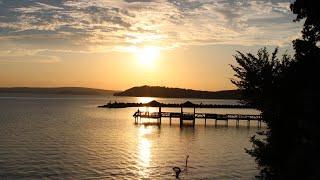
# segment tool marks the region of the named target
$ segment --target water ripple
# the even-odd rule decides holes
[[[227,128],[221,127],[216,128],[212,126],[205,127],[200,125],[195,128],[186,128],[180,129],[177,124],[170,126],[165,121],[161,127],[153,126],[133,125],[132,117],[133,108],[113,110],[94,108],[99,104],[103,104],[105,99],[46,99],[11,99],[0,99],[0,111],[5,113],[0,113],[0,178],[11,179],[40,179],[44,178],[55,179],[174,179],[172,167],[177,166],[184,168],[186,155],[190,155],[187,171],[181,175],[181,179],[253,179],[257,172],[254,160],[244,152],[244,148],[250,147],[249,138],[257,129],[237,128],[231,127]]]

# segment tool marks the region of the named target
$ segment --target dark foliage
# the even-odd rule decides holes
[[[160,103],[156,101],[152,101],[148,103],[132,103],[114,102],[115,103],[110,102],[104,105],[99,106],[97,107],[106,108],[118,108],[137,107],[180,107],[187,107],[206,108],[248,108],[252,108],[252,107],[248,105],[234,104],[233,105],[229,104],[194,104],[189,101],[186,102],[181,104],[169,103]]]
[[[257,56],[249,53],[245,54],[238,52],[235,58],[240,67],[233,66],[237,79],[232,81],[242,92],[244,103],[250,104],[262,111],[262,116],[268,127],[267,132],[260,132],[258,136],[251,137],[253,148],[246,151],[255,158],[261,170],[261,179],[320,179],[320,133],[319,129],[320,123],[317,113],[318,109],[316,103],[319,103],[319,93],[317,87],[319,83],[320,53],[319,45],[320,29],[320,8],[318,1],[306,0],[298,0],[291,5],[291,10],[297,15],[296,22],[305,19],[304,26],[302,32],[302,38],[292,42],[295,49],[295,55],[292,60],[288,55],[283,55],[282,59],[277,59],[277,48],[270,56],[265,48],[258,51]]]
[[[215,92],[207,91],[203,91],[188,89],[176,88],[172,88],[156,86],[142,86],[138,87],[134,87],[129,89],[122,92],[116,93],[113,95],[117,96],[121,96],[142,97],[153,97],[174,98],[195,98],[214,99],[239,99],[239,92],[236,90],[217,91]]]

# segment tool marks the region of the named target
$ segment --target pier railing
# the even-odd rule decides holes
[[[236,126],[239,127],[239,121],[247,121],[247,125],[249,128],[250,124],[250,121],[256,121],[259,128],[261,127],[262,120],[262,116],[260,115],[244,114],[227,114],[205,113],[196,113],[194,109],[194,113],[178,112],[162,112],[160,107],[159,112],[155,112],[141,111],[139,110],[135,112],[133,116],[135,119],[135,123],[141,122],[141,119],[147,118],[152,119],[156,119],[160,126],[161,124],[161,119],[164,118],[169,118],[170,124],[171,126],[171,122],[172,118],[179,118],[180,120],[180,126],[183,126],[183,122],[186,121],[192,121],[193,126],[194,126],[197,119],[204,119],[205,121],[205,125],[207,124],[207,120],[215,120],[215,125],[217,125],[217,121],[225,121],[227,127],[229,119],[230,120],[232,120],[236,121]]]

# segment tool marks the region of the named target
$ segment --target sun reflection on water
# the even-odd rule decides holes
[[[142,163],[140,164],[146,167],[149,166],[150,159],[150,155],[151,143],[149,140],[145,139],[141,139],[139,145],[139,159],[140,159]]]
[[[156,99],[157,98],[151,97],[137,97],[137,102],[140,103],[148,103]],[[151,107],[143,106],[145,107],[142,107],[138,108],[142,111],[149,111],[151,112],[155,110],[155,108]]]
[[[153,100],[155,100],[155,98],[151,97],[138,97],[137,102],[140,103],[147,103]]]
[[[139,172],[143,177],[148,177],[148,167],[150,166],[151,156],[151,152],[152,142],[148,139],[145,136],[151,133],[152,129],[147,128],[143,127],[140,127],[139,130],[139,141],[138,146],[139,154],[138,152],[139,164],[140,168],[141,168]]]

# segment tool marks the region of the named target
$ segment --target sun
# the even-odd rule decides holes
[[[151,66],[154,65],[155,61],[159,58],[160,54],[160,48],[153,46],[147,46],[142,48],[141,48],[136,51],[136,56],[138,60],[141,65]]]

